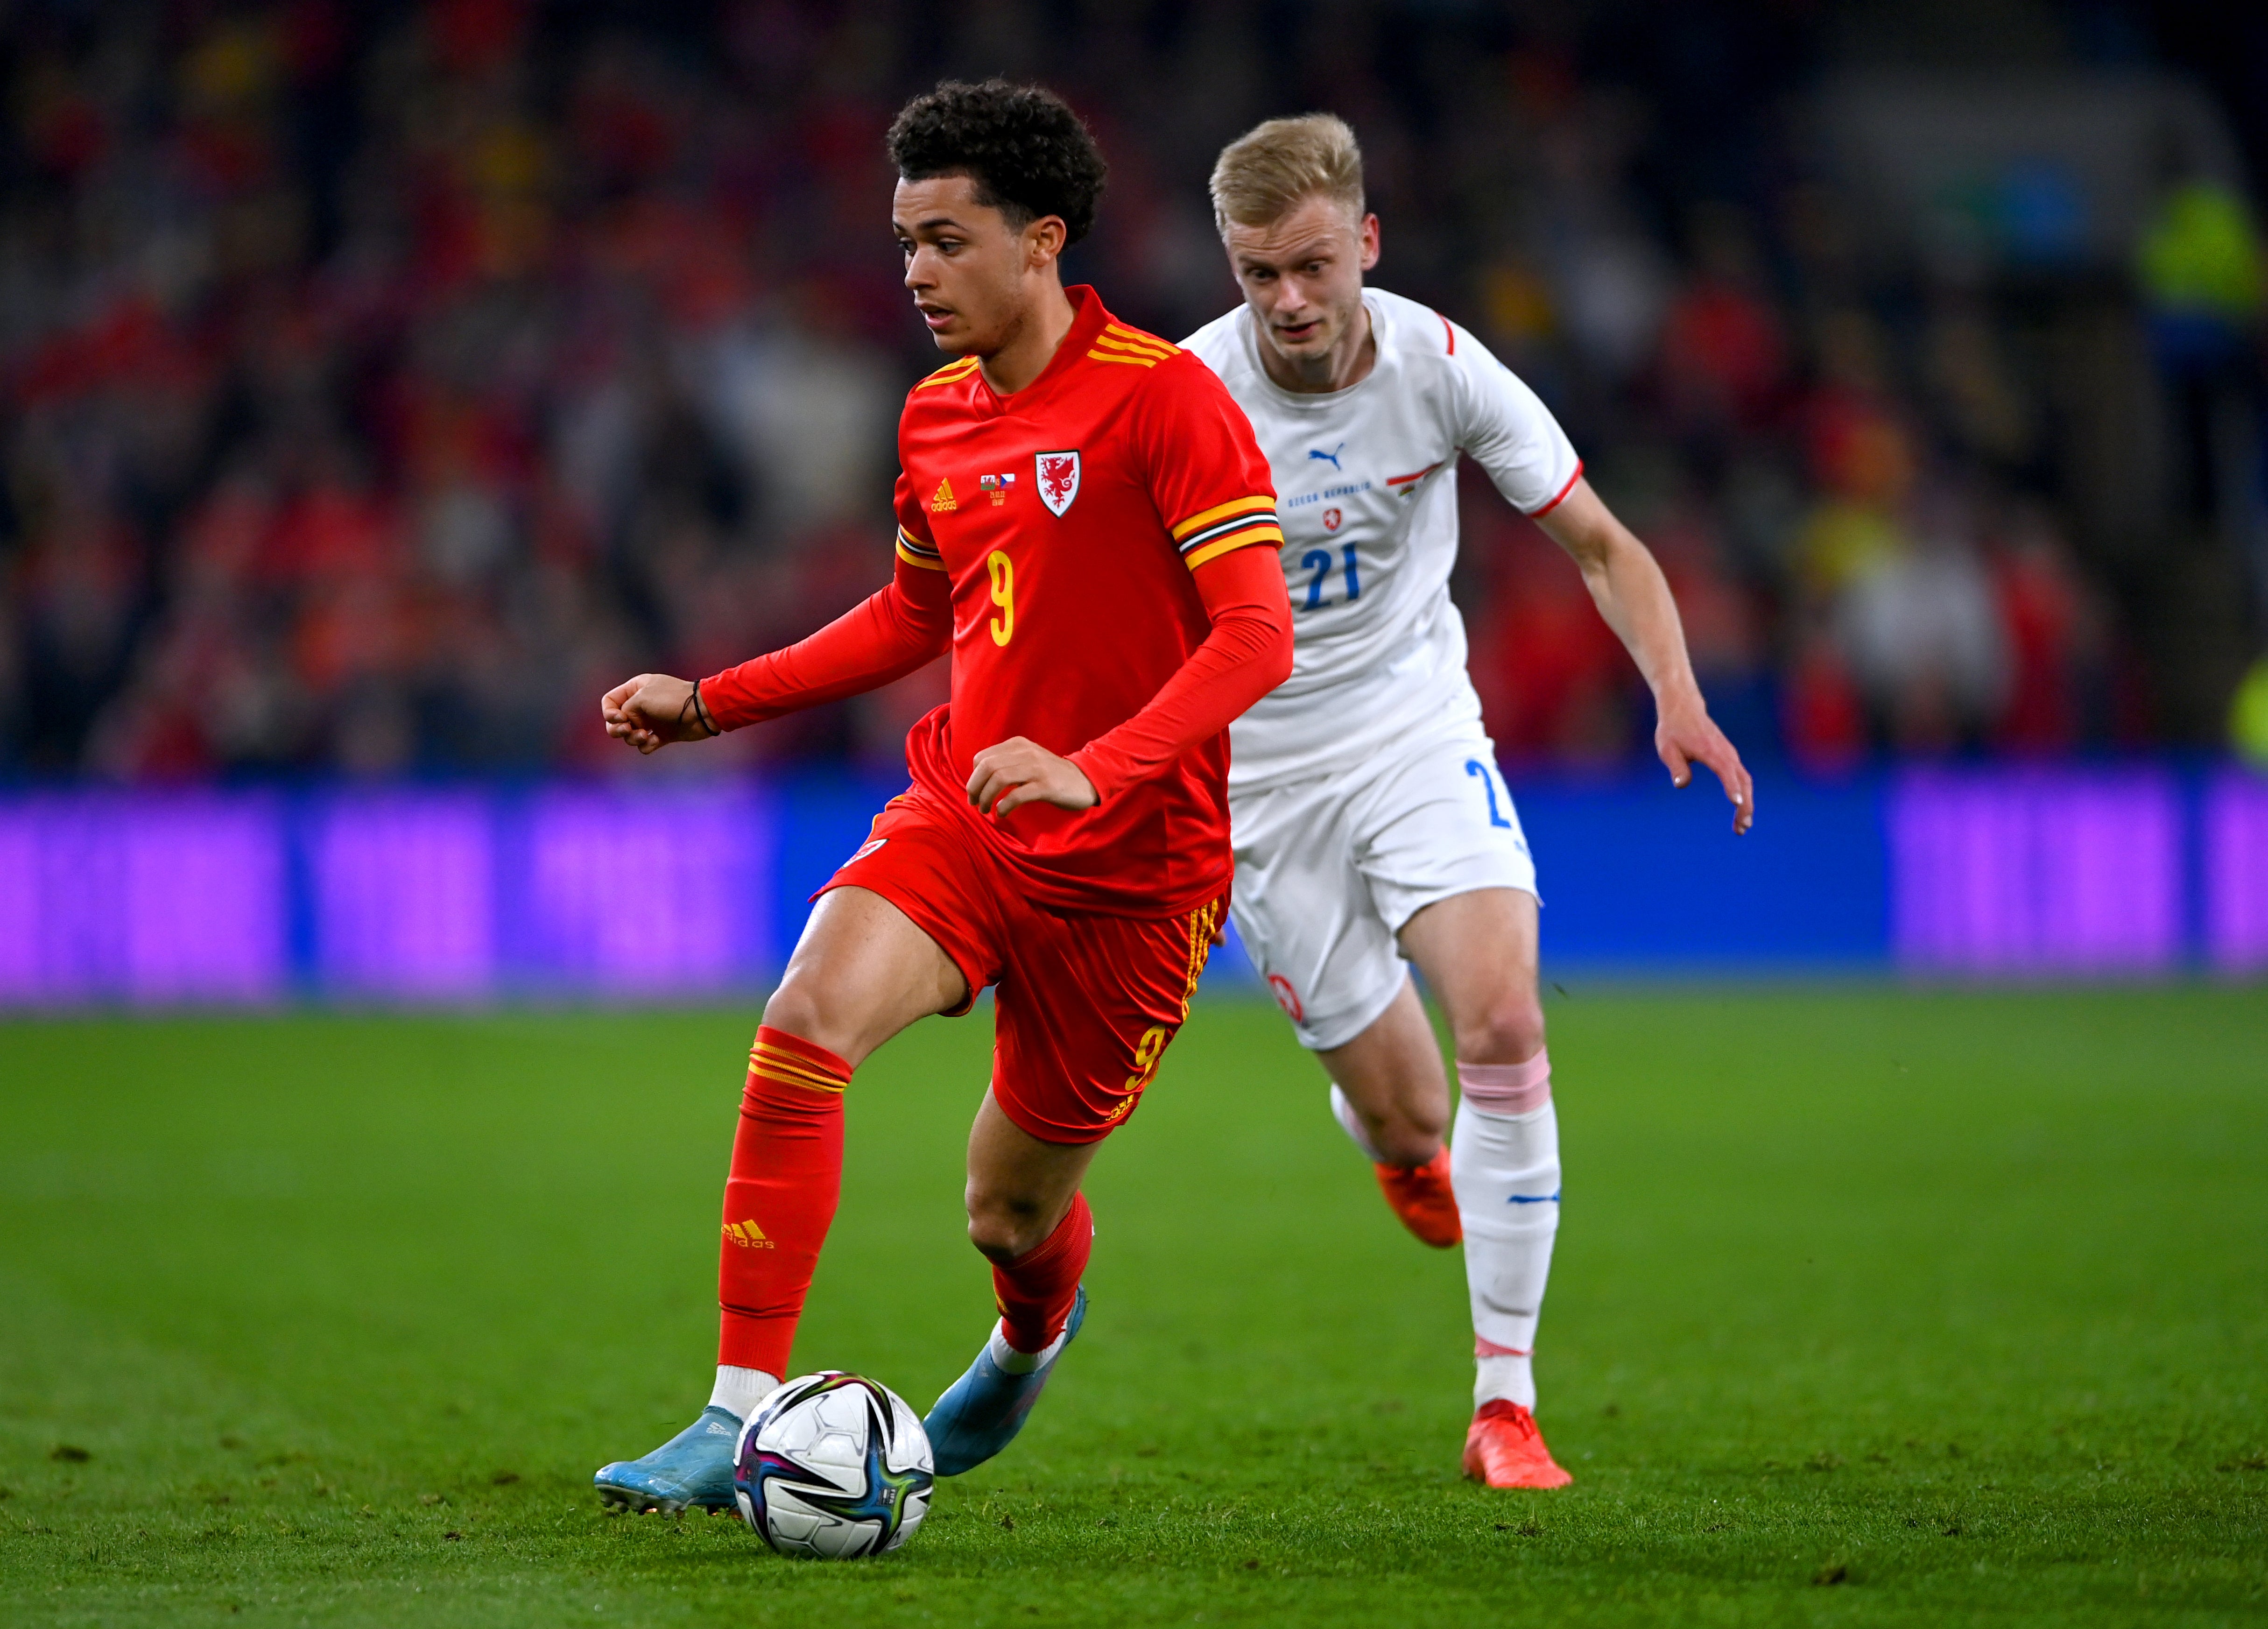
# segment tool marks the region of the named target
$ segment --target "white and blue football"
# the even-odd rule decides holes
[[[933,1452],[920,1419],[903,1400],[879,1382],[844,1372],[825,1371],[790,1380],[767,1396],[751,1414],[738,1441],[733,1474],[737,1503],[744,1520],[776,1551],[791,1556],[836,1559],[879,1555],[897,1548],[913,1535],[926,1514],[934,1482]]]

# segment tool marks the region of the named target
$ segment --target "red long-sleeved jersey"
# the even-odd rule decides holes
[[[1168,343],[1114,321],[1091,288],[1070,289],[1076,321],[1040,378],[1009,397],[994,393],[974,357],[951,364],[914,387],[900,420],[897,564],[892,585],[809,639],[703,681],[703,701],[725,728],[876,688],[952,650],[952,700],[916,724],[907,743],[912,778],[1009,858],[1037,901],[1058,909],[1168,917],[1219,896],[1233,873],[1226,796],[1226,724],[1289,674],[1292,638],[1270,475],[1244,416],[1209,368]],[[1102,799],[1085,812],[1032,803],[998,821],[976,814],[965,795],[976,752],[1020,735],[1078,763]]]

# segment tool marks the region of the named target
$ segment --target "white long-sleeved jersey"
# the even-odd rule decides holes
[[[1215,370],[1248,416],[1274,475],[1294,618],[1296,654],[1291,678],[1232,725],[1232,792],[1337,772],[1395,743],[1445,729],[1478,728],[1479,704],[1466,671],[1467,638],[1447,587],[1459,540],[1454,469],[1460,452],[1475,459],[1512,505],[1530,516],[1546,512],[1571,490],[1582,468],[1563,430],[1534,393],[1469,334],[1425,306],[1379,289],[1364,291],[1378,354],[1372,372],[1344,391],[1314,394],[1285,391],[1264,373],[1250,307],[1241,306],[1182,342]]]

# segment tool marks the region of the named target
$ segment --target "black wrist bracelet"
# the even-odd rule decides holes
[[[720,735],[722,732],[708,711],[700,692],[700,681],[696,681],[693,686],[691,699],[696,720],[711,738]]]

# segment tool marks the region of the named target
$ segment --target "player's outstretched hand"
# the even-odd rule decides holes
[[[1654,741],[1659,756],[1670,771],[1674,785],[1682,789],[1692,779],[1691,763],[1699,762],[1715,772],[1734,807],[1734,828],[1736,834],[1745,834],[1753,823],[1755,807],[1753,783],[1734,747],[1709,717],[1698,694],[1663,704]]]
[[[1094,807],[1101,800],[1093,785],[1077,765],[1025,738],[1016,736],[976,754],[967,792],[974,807],[998,818],[1028,802],[1044,802],[1075,811]]]
[[[602,699],[602,715],[607,733],[648,756],[669,742],[702,739],[718,733],[704,718],[696,699],[695,683],[666,674],[645,674],[631,678],[606,693]]]

